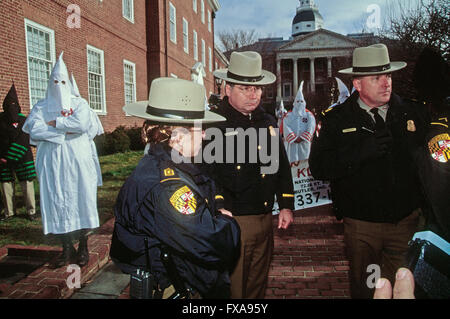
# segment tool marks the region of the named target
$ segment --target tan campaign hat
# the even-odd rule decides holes
[[[247,85],[252,85],[259,86],[271,84],[276,81],[276,76],[270,72],[262,69],[262,59],[259,53],[252,51],[237,52],[236,51],[231,54],[229,67],[226,69],[220,69],[213,72],[213,75],[218,78],[225,80],[226,82]]]
[[[360,75],[364,76],[369,75],[373,75],[389,73],[403,69],[408,64],[405,62],[390,62],[389,54],[386,45],[382,44],[375,44],[371,46],[356,48],[353,53],[353,67],[340,70],[339,73],[353,75]]]
[[[195,82],[175,78],[161,77],[152,81],[150,89],[148,101],[141,101],[128,104],[122,108],[127,114],[157,122],[173,124],[193,124],[200,121],[202,123],[213,123],[227,120],[223,117],[210,111],[205,110],[205,88]]]

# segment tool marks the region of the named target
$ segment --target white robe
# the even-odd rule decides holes
[[[303,116],[300,116],[297,112],[289,111],[283,119],[283,129],[284,143],[289,161],[292,163],[297,161],[306,160],[309,158],[311,143],[315,129],[316,123],[314,115],[309,111],[307,109]],[[296,143],[295,141],[300,139],[300,142]]]
[[[98,180],[97,171],[88,131],[91,125],[91,111],[88,104],[84,99],[77,97],[72,97],[71,101],[72,115],[65,117],[60,113],[48,112],[46,99],[39,101],[33,108],[24,125],[23,129],[37,145],[36,166],[40,187],[40,204],[44,233],[62,234],[85,228],[89,229],[99,227],[99,220],[97,206],[97,186]],[[56,119],[56,128],[49,126],[48,122]]]

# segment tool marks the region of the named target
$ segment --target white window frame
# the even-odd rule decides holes
[[[212,69],[213,60],[212,62],[212,51],[211,47],[208,47],[209,63],[209,70],[210,72],[214,71]]]
[[[201,46],[202,61],[203,67],[206,68],[206,48],[204,39],[201,39],[201,43],[202,47]]]
[[[176,8],[170,1],[169,4],[169,37],[172,42],[176,44],[177,42],[177,36],[176,17]],[[173,13],[173,20],[172,17],[172,11]]]
[[[108,114],[107,113],[106,106],[106,92],[105,83],[106,75],[105,77],[104,55],[104,51],[90,45],[87,45],[87,51],[86,49],[87,59],[87,63],[88,71],[87,73],[88,77],[87,81],[88,85],[88,101],[89,105],[93,110],[99,114],[104,115]],[[101,63],[100,62],[101,72],[101,92],[102,96],[101,105],[101,110],[93,109],[91,106],[91,101],[90,103],[91,96],[89,90],[90,89],[89,82],[89,51],[91,51],[100,55]]]
[[[122,0],[122,14],[124,18],[132,23],[134,23],[134,0]],[[125,9],[127,6],[128,3],[128,7],[130,14],[130,16],[127,16],[126,13]]]
[[[201,0],[201,21],[204,25],[205,23],[205,7],[204,0]]]
[[[290,82],[285,82],[284,84],[283,82],[282,91],[282,97],[287,98],[293,97],[292,96],[292,83]],[[289,95],[285,95],[286,91],[286,87],[287,88],[289,89],[291,94]]]
[[[132,103],[137,101],[136,94],[136,67],[135,63],[132,62],[124,59],[123,61],[124,81],[124,98],[125,104]],[[132,95],[132,99],[131,101],[127,101],[126,90],[126,84],[131,82],[127,82],[126,73],[126,69],[127,67],[131,68],[133,73],[132,76],[133,76],[131,84],[132,84],[133,88]]]
[[[194,29],[193,31],[193,44],[194,60],[197,61],[198,61],[198,35],[196,31]]]
[[[193,10],[196,14],[197,12],[197,0],[193,0]]]
[[[207,12],[208,20],[208,30],[211,34],[212,29],[211,14],[211,12],[208,8]]]
[[[55,36],[55,31],[28,19],[24,19],[25,33],[25,39],[27,59],[27,66],[29,94],[30,110],[31,110],[34,104],[33,101],[33,89],[37,89],[34,87],[32,87],[32,82],[30,70],[30,58],[34,58],[29,55],[28,35],[27,28],[28,26],[32,28],[40,31],[49,34],[49,44],[50,60],[46,60],[46,63],[50,63],[50,67],[48,73],[48,79],[47,78],[44,84],[42,81],[39,90],[46,92],[48,84],[48,80],[50,77],[52,69],[56,62]],[[45,96],[45,92],[42,97],[43,99]]]
[[[184,52],[188,54],[189,54],[189,24],[187,20],[183,17],[183,42]]]

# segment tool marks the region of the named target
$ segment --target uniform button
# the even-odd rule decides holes
[[[240,170],[241,168],[241,166],[239,164],[236,168],[238,169],[236,170]]]
[[[207,198],[205,198],[206,205],[207,204],[209,203]]]
[[[267,206],[269,204],[266,202],[264,202],[264,205]]]
[[[262,174],[262,178],[265,178],[265,174]]]
[[[261,150],[262,147],[259,145],[258,146],[258,150]]]

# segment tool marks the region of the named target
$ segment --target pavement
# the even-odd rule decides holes
[[[288,230],[279,230],[274,227],[274,256],[271,266],[266,294],[266,299],[343,299],[350,298],[348,274],[349,266],[344,254],[343,225],[332,216],[331,205],[327,205],[294,212],[294,222]],[[122,273],[109,259],[109,250],[114,222],[113,218],[100,227],[89,239],[90,262],[85,267],[69,266],[56,269],[51,269],[52,260],[58,256],[61,250],[57,247],[8,245],[0,248],[0,299],[129,299],[129,276]],[[274,225],[277,225],[277,216],[274,216]]]

